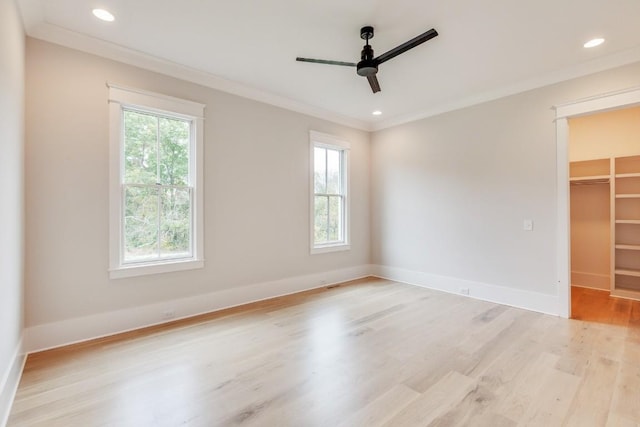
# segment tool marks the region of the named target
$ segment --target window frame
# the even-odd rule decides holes
[[[109,277],[114,279],[195,269],[204,267],[203,248],[203,130],[205,105],[190,101],[150,92],[107,83],[108,91],[110,129],[109,130],[110,150],[109,195],[109,232],[110,236],[109,253]],[[189,170],[189,185],[192,189],[193,195],[191,210],[191,247],[192,253],[190,257],[171,258],[124,263],[124,253],[123,218],[125,205],[124,200],[124,110],[126,110],[190,121]]]
[[[309,210],[310,214],[310,223],[309,227],[310,233],[310,254],[316,254],[342,251],[346,251],[351,249],[350,238],[350,199],[349,195],[350,179],[350,165],[349,161],[350,143],[332,135],[311,130],[310,135],[310,204]],[[316,195],[315,188],[315,147],[325,148],[339,151],[341,155],[341,182],[343,202],[343,213],[342,217],[343,241],[316,244],[315,239],[315,199]]]

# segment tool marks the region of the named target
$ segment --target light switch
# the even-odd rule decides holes
[[[533,229],[533,220],[529,219],[525,219],[523,223],[523,229],[526,231],[532,231]]]

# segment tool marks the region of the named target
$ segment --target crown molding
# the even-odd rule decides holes
[[[640,46],[588,61],[569,67],[540,75],[533,78],[510,85],[479,93],[458,100],[454,100],[420,112],[398,116],[372,124],[372,131],[377,131],[460,109],[524,92],[611,69],[640,61]]]
[[[27,34],[40,23],[44,21],[44,12],[42,4],[40,0],[15,0],[21,15],[24,29]]]
[[[228,80],[209,73],[86,35],[71,31],[44,21],[44,13],[42,0],[17,0],[27,35],[32,37],[149,70],[232,94],[335,123],[361,130],[373,132],[393,127],[520,93],[640,61],[640,47],[618,52],[555,71],[543,74],[527,80],[494,88],[490,90],[471,94],[467,97],[445,101],[434,107],[381,120],[361,120],[300,102],[253,87]]]
[[[195,69],[170,61],[83,34],[72,31],[46,22],[33,25],[30,17],[23,18],[28,36],[123,63],[191,82],[217,90],[310,116],[364,131],[371,131],[370,123],[296,101],[286,97],[274,94],[246,85],[228,80],[200,70]]]

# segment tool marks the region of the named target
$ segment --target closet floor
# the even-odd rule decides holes
[[[611,297],[608,291],[598,290],[572,286],[571,298],[572,304],[572,318],[585,321],[609,324],[629,326],[640,326],[640,301],[631,300],[622,298]]]

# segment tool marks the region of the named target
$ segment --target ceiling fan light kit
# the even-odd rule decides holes
[[[369,40],[374,37],[374,28],[370,26],[361,27],[360,36],[366,42],[361,52],[361,59],[357,64],[350,62],[327,60],[297,57],[296,61],[315,63],[355,67],[358,75],[366,77],[374,94],[381,91],[377,75],[379,65],[431,39],[439,35],[435,29],[431,29],[425,32],[377,57],[374,57],[374,50],[369,44]]]

